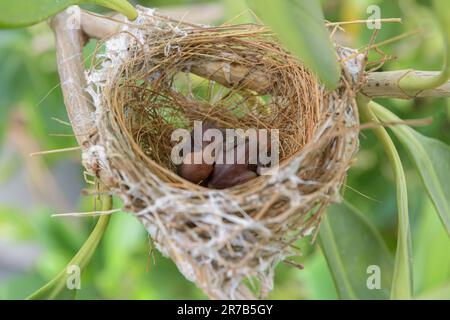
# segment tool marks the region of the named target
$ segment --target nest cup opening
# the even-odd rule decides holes
[[[171,140],[172,133],[179,128],[191,130],[194,122],[213,123],[222,128],[241,129],[279,129],[279,159],[281,165],[295,155],[310,141],[323,118],[320,108],[323,93],[320,84],[312,73],[281,47],[265,27],[252,25],[217,27],[190,27],[178,32],[154,29],[150,42],[127,47],[128,58],[104,91],[109,98],[108,104],[120,133],[129,139],[131,148],[148,167],[158,172],[158,176],[165,182],[176,184],[181,188],[193,188],[193,184],[176,174],[176,167],[171,158],[171,152],[176,142]]]

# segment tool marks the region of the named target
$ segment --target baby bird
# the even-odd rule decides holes
[[[182,177],[196,184],[200,184],[209,188],[222,189],[229,188],[246,182],[258,176],[257,171],[258,164],[250,164],[249,150],[250,151],[249,141],[244,141],[245,147],[238,147],[237,142],[231,143],[231,148],[226,141],[227,137],[225,129],[218,128],[211,123],[205,123],[202,127],[202,137],[207,129],[219,129],[222,134],[223,142],[221,147],[222,151],[215,155],[215,160],[213,164],[207,164],[204,155],[205,148],[214,141],[195,141],[193,131],[191,131],[191,152],[185,155],[182,164],[178,166],[177,173]],[[234,152],[234,158],[232,163],[226,163],[226,159],[230,152]],[[201,163],[195,164],[193,159],[202,159]],[[221,156],[223,161],[218,161]]]
[[[256,177],[257,177],[256,170],[257,166],[253,164],[249,164],[249,146],[248,142],[245,142],[245,148],[238,148],[238,146],[234,146],[234,162],[230,164],[225,163],[227,151],[222,154],[223,158],[222,164],[216,163],[211,176],[208,182],[208,187],[219,189],[223,189],[244,183]]]

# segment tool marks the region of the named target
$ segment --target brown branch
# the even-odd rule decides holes
[[[450,97],[450,81],[443,85],[437,88],[428,90],[424,90],[412,95],[402,90],[398,82],[409,73],[414,72],[416,76],[425,78],[435,76],[439,74],[439,72],[427,71],[403,70],[397,70],[399,71],[376,72],[368,73],[366,76],[366,82],[362,90],[364,94],[372,98],[389,98],[410,99],[428,97]]]
[[[399,80],[409,73],[414,71],[418,77],[429,77],[437,74],[438,72],[406,70],[398,70],[400,71],[376,72],[371,72],[366,74],[366,80],[362,88],[362,92],[366,95],[373,98],[388,98],[411,99],[419,97],[450,97],[450,81],[438,88],[429,90],[425,90],[413,95],[407,93],[402,90],[398,84]],[[244,66],[232,65],[230,71],[225,72],[226,68],[225,63],[215,61],[211,61],[196,66],[191,69],[192,72],[202,77],[208,78],[226,86],[232,86],[238,82],[245,78],[245,84],[248,89],[253,90],[264,95],[270,86],[269,80],[263,73],[253,71]],[[119,29],[118,23],[110,20],[109,19],[107,24],[101,16],[95,16],[86,12],[82,12],[82,28],[87,35],[93,38],[104,39],[115,32]]]
[[[50,25],[54,31],[56,42],[56,50],[58,70],[65,103],[70,121],[77,141],[80,146],[84,146],[89,143],[89,137],[95,130],[92,114],[94,110],[91,99],[84,89],[86,86],[86,82],[84,74],[84,62],[82,53],[82,49],[87,39],[80,29],[73,29],[73,27],[69,22],[71,13],[64,11],[50,19]],[[101,21],[96,21],[96,24],[101,24]]]

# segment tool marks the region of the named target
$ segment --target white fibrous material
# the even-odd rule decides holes
[[[109,186],[124,202],[124,209],[133,212],[136,217],[142,221],[154,242],[157,249],[173,259],[184,276],[195,283],[212,297],[238,299],[248,297],[242,284],[244,280],[259,281],[260,294],[265,295],[272,289],[274,268],[281,261],[300,253],[291,245],[299,238],[315,234],[324,209],[329,203],[340,201],[339,191],[346,171],[358,147],[358,118],[353,95],[340,88],[335,93],[326,95],[323,88],[322,112],[327,115],[315,132],[313,138],[293,160],[281,164],[276,174],[263,178],[258,193],[247,193],[243,191],[237,196],[234,192],[201,188],[191,190],[181,189],[162,180],[156,172],[150,171],[119,131],[110,112],[108,91],[121,76],[124,63],[131,58],[130,53],[134,47],[148,48],[155,30],[173,32],[174,38],[188,35],[188,30],[174,22],[153,21],[155,13],[152,9],[138,8],[139,16],[133,23],[124,24],[120,32],[105,42],[105,51],[96,56],[102,63],[86,73],[87,85],[86,91],[91,95],[96,109],[95,120],[98,131],[98,142],[83,152],[83,162],[90,171],[103,170],[103,174],[113,178],[114,184]],[[254,217],[250,208],[270,206],[274,188],[282,202],[273,205],[284,206],[283,215]],[[356,57],[345,63],[348,72],[356,82],[364,60],[351,49],[338,47],[338,52],[343,58],[352,55]],[[308,171],[311,167],[320,165],[324,172],[319,179],[308,179]],[[164,54],[172,54],[184,49],[175,42],[167,42]],[[320,158],[324,148],[332,149],[336,156],[332,159],[314,160]],[[326,169],[333,166],[339,166],[338,174],[327,174]],[[337,122],[349,130],[334,132]],[[149,74],[149,80],[157,79],[161,70]],[[145,69],[152,70],[152,61],[146,61]],[[203,232],[194,232],[188,226],[195,226]]]

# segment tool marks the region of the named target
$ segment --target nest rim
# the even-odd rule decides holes
[[[159,163],[144,151],[142,145],[135,139],[127,126],[123,126],[122,134],[127,137],[136,154],[139,154],[155,171],[159,171],[161,180],[182,190],[190,190],[199,192],[200,194],[211,191],[210,188],[193,183],[181,177],[175,172],[162,163]],[[247,28],[249,32],[256,32],[252,35],[255,39],[256,47],[261,47],[267,50],[267,46],[278,46],[278,44],[272,37],[266,28],[258,25],[239,25],[235,26],[211,27],[211,32],[216,32],[219,34],[224,31],[238,29]],[[279,45],[276,49],[283,59],[276,67],[282,69],[286,61],[293,64],[297,68],[303,72],[304,77],[299,79],[303,88],[307,87],[305,81],[313,85],[308,88],[315,87],[314,103],[318,104],[320,98],[318,97],[319,91],[316,89],[321,85],[316,77],[309,71],[293,56]],[[237,195],[246,190],[251,190],[250,186],[267,181],[268,176],[260,175],[253,179],[242,184],[220,190],[227,193]],[[305,135],[303,146],[279,160],[278,166],[281,168],[289,163],[307,149],[312,142],[313,134]],[[319,115],[314,114],[310,119],[314,121],[302,122],[313,131],[318,127],[323,120]],[[279,85],[281,78],[270,79],[271,87],[265,93],[274,96],[273,92],[274,84]],[[211,62],[211,57],[201,57],[196,59],[196,64],[200,64]],[[179,74],[186,66],[186,61],[182,61],[179,66],[175,66]],[[165,72],[164,67],[161,63],[153,68],[158,70],[162,73]],[[192,33],[188,33],[187,37],[196,36],[196,29],[194,28]],[[246,89],[245,85],[237,91],[232,94],[240,94],[242,89]],[[210,30],[208,28],[202,27],[200,31]],[[291,108],[297,108],[297,105],[291,103]],[[112,94],[116,96],[115,88],[110,88],[113,90]],[[294,123],[296,119],[292,119],[291,123],[288,122],[287,125]],[[189,48],[195,52],[196,47]],[[214,57],[218,60],[224,57]],[[287,71],[280,76],[286,76]],[[228,87],[223,82],[221,86]],[[262,69],[257,71],[271,71]],[[257,91],[255,96],[260,96]],[[163,54],[162,49],[161,47],[160,54]],[[187,64],[193,64],[190,60]],[[259,39],[260,36],[264,38],[263,40]],[[297,98],[301,100],[303,96]],[[267,58],[263,55],[262,59]],[[245,47],[245,44],[239,44]],[[276,96],[278,97],[283,98],[283,96]],[[313,106],[317,109],[317,105]]]

